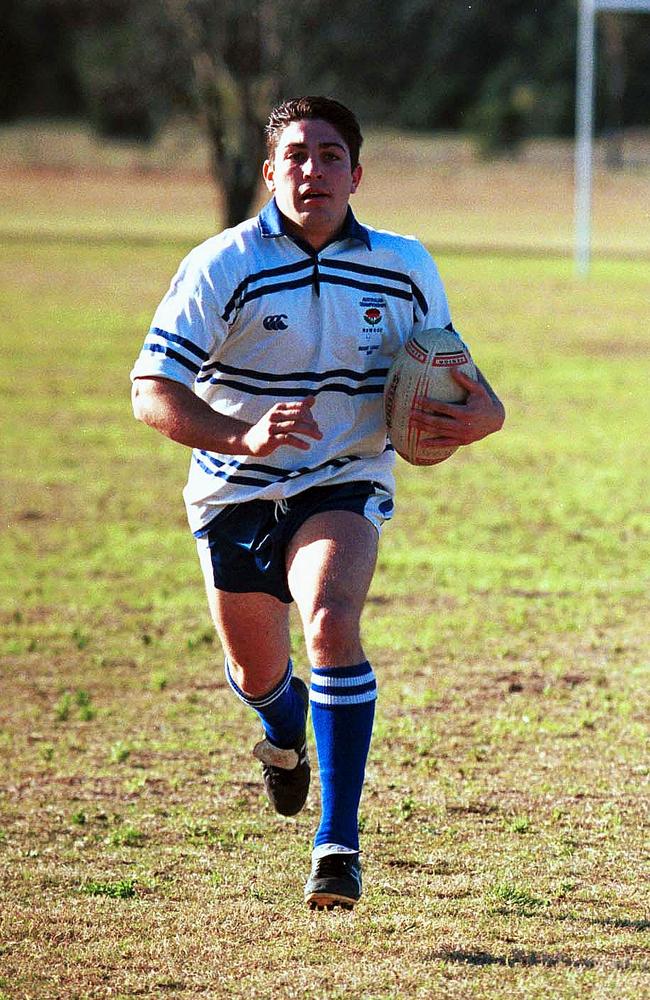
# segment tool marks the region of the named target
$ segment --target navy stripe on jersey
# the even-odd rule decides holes
[[[225,480],[230,484],[250,487],[261,486],[265,487],[271,484],[272,480],[266,480],[250,476],[231,474],[221,470],[211,468],[194,454],[194,460],[199,467],[206,473],[212,476]],[[201,529],[195,533],[198,537],[205,532]]]
[[[237,308],[240,309],[248,302],[268,294],[273,294],[277,292],[294,289],[311,285],[316,282],[313,273],[304,278],[293,281],[280,282],[260,286],[247,292],[240,300]]]
[[[312,467],[307,466],[292,470],[281,469],[271,466],[265,466],[259,463],[241,464],[235,460],[228,462],[224,462],[208,452],[194,450],[193,459],[206,474],[225,480],[230,484],[253,487],[258,486],[268,486],[296,479],[308,474],[316,473],[329,467],[341,468],[354,462],[362,460],[361,456],[354,455],[331,459]],[[193,533],[198,537],[206,532],[208,524]],[[383,452],[395,450],[388,443]],[[249,470],[254,470],[258,475],[248,475]],[[259,478],[259,475],[267,475],[268,479]]]
[[[285,476],[288,471],[284,468],[256,462],[248,462],[244,464],[246,471],[258,472],[275,478]],[[242,463],[234,458],[224,461],[213,454],[202,449],[200,453],[206,461],[216,468],[223,469],[229,468],[234,470],[242,467]],[[299,469],[295,474],[299,474]]]
[[[403,283],[409,286],[424,316],[428,313],[429,307],[425,297],[410,275],[389,269],[381,268],[345,261],[340,262],[333,259],[322,258],[320,262],[322,266],[339,270],[345,270],[361,274],[385,278]],[[327,280],[323,276],[322,280]]]
[[[304,474],[325,468],[332,464],[344,465],[354,460],[358,460],[358,456],[346,456],[325,461],[317,466],[305,466],[292,470],[263,463],[253,462],[242,463],[234,457],[230,458],[226,461],[211,452],[195,449],[194,454],[198,454],[213,467],[221,470],[230,469],[234,471],[239,470],[245,472],[252,471],[269,476],[275,480],[286,480],[296,478]],[[382,452],[390,452],[395,450],[393,446],[388,440]]]
[[[345,378],[355,381],[364,381],[370,378],[385,378],[388,372],[388,367],[376,368],[361,372],[344,368],[333,369],[322,373],[311,371],[282,373],[282,374],[238,368],[220,363],[216,362],[209,365],[204,365],[197,382],[207,381],[210,372],[217,372],[223,374],[254,379],[264,382],[301,381],[321,382],[331,378]]]
[[[414,299],[414,293],[412,289],[407,290],[384,284],[365,282],[340,275],[332,275],[315,271],[307,277],[291,282],[281,282],[263,285],[246,293],[239,302],[238,308],[241,308],[248,302],[266,295],[274,294],[280,291],[313,285],[317,290],[319,282],[346,286],[375,293],[382,293],[388,296],[409,300]]]
[[[194,375],[198,375],[202,367],[170,345],[173,344],[189,352],[202,361],[208,360],[209,355],[190,340],[179,335],[173,334],[155,327],[149,330],[142,349],[152,354],[162,354],[166,357],[179,363]],[[160,343],[161,339],[165,343]]]
[[[149,332],[149,336],[154,335],[185,348],[201,360],[205,361],[209,358],[209,354],[189,339],[176,334],[173,334],[156,327],[152,327]]]
[[[304,269],[313,267],[313,260],[309,257],[289,265],[284,265],[255,272],[243,279],[235,289],[223,312],[222,317],[223,321],[228,321],[231,314],[236,308],[240,308],[243,302],[238,302],[238,300],[244,290],[252,283],[261,279],[294,273]]]
[[[321,283],[341,285],[355,288],[366,291],[377,293],[382,293],[394,297],[407,300],[413,300],[413,291],[407,290],[372,282],[366,282],[349,278],[339,275],[320,274]]]
[[[410,276],[402,272],[363,264],[355,263],[349,261],[326,258],[321,258],[320,263],[325,267],[340,270],[348,270],[352,272],[387,278],[408,285],[412,284]]]
[[[317,472],[328,467],[340,467],[360,460],[360,456],[351,456],[343,458],[330,460],[316,467],[297,470],[285,471],[279,476],[273,476],[268,479],[263,479],[256,476],[247,474],[248,465],[241,467],[241,474],[234,471],[229,471],[227,466],[206,453],[201,452],[202,459],[194,452],[194,460],[202,470],[208,474],[227,481],[227,483],[252,487],[259,486],[267,487],[276,483],[284,482],[298,478],[303,475]],[[203,458],[210,460],[212,464],[208,464]],[[200,529],[200,534],[205,529]],[[264,474],[264,470],[260,471]]]
[[[384,283],[364,281],[339,274],[335,275],[319,271],[312,261],[308,260],[298,268],[294,265],[290,268],[274,269],[277,273],[285,274],[309,266],[313,268],[310,274],[297,280],[265,283],[255,288],[243,291],[237,299],[233,296],[221,317],[227,322],[235,309],[239,311],[247,303],[261,297],[312,285],[318,290],[319,283],[341,285],[405,300],[415,299],[422,313],[426,315],[428,311],[428,305],[422,292],[408,276],[382,269],[349,264],[344,267],[335,264],[337,269],[346,270],[379,278],[385,276],[408,286],[407,288],[400,288]],[[243,284],[246,289],[253,278],[249,278]],[[323,265],[331,268],[335,265],[320,261]]]
[[[342,383],[332,383],[314,387],[291,387],[283,388],[276,386],[259,386],[229,379],[217,378],[211,378],[210,382],[225,387],[258,396],[297,398],[305,398],[309,396],[317,396],[326,392],[335,392],[344,394],[349,396],[381,394],[384,390],[384,382],[367,385],[350,386]]]
[[[171,348],[161,344],[144,342],[143,351],[147,351],[151,353],[161,353],[173,360],[177,361],[195,375],[199,373],[202,368],[192,362],[187,358]]]

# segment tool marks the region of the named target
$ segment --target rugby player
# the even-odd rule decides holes
[[[252,751],[261,763],[267,794],[277,813],[295,815],[307,800],[310,772],[306,743],[307,712],[311,708],[321,785],[321,813],[304,898],[311,907],[353,906],[362,895],[358,815],[378,686],[360,639],[360,618],[376,562],[380,529],[393,514],[394,452],[386,436],[381,396],[391,358],[415,329],[452,326],[447,299],[436,265],[419,241],[359,224],[348,203],[361,182],[361,131],[352,111],[326,97],[301,97],[273,109],[266,130],[268,154],[262,173],[271,198],[259,215],[202,243],[185,257],[156,313],[131,377],[135,417],[193,451],[184,496],[205,579],[210,609],[225,655],[226,676],[234,693],[258,715],[264,733]],[[481,373],[476,383],[457,373],[456,377],[469,394],[465,405],[422,403],[431,438],[439,446],[467,445],[501,428],[504,408]],[[289,607],[295,601],[301,617],[311,669],[310,688],[294,673],[290,656]]]

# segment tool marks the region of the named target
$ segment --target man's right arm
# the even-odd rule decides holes
[[[254,425],[216,411],[184,384],[162,377],[135,377],[132,389],[133,412],[136,418],[175,441],[192,448],[224,454],[266,456],[284,444],[306,451],[310,445],[299,434],[318,441],[322,436],[311,412],[315,398],[274,404]]]

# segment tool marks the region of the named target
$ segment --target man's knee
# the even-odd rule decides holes
[[[249,698],[261,698],[270,692],[280,681],[285,674],[287,669],[288,657],[275,662],[264,659],[260,661],[241,664],[227,657],[226,662],[226,671],[239,689]]]
[[[355,658],[359,645],[359,616],[356,609],[347,601],[330,601],[316,608],[305,623],[305,635],[307,646],[311,656],[321,663],[325,660],[331,665],[343,664],[351,658]]]

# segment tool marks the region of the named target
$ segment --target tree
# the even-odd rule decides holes
[[[75,64],[87,114],[100,135],[146,142],[152,141],[179,101],[186,104],[191,75],[186,55],[177,44],[177,30],[157,0],[106,0],[102,5],[88,0],[58,0],[72,28]]]
[[[6,48],[0,70],[0,119],[56,115],[88,118],[101,134],[149,141],[174,110],[200,115],[210,142],[212,172],[223,200],[225,222],[233,224],[249,214],[257,193],[260,163],[264,155],[263,128],[270,106],[280,98],[306,93],[325,93],[354,107],[364,125],[379,124],[405,128],[472,131],[488,154],[513,151],[519,141],[533,135],[573,134],[576,19],[576,0],[549,0],[539,5],[520,0],[465,3],[451,0],[336,0],[237,0],[7,0],[0,7],[0,29]],[[646,125],[650,97],[650,41],[645,14],[602,20],[597,106],[599,122],[611,121],[615,110],[620,125]]]
[[[281,2],[269,0],[166,0],[170,16],[180,27],[193,66],[195,95],[211,147],[211,168],[216,183],[222,194],[225,223],[233,226],[247,216],[256,197],[265,147],[264,125],[278,93],[279,77],[277,69],[279,61],[278,12]]]
[[[621,168],[623,164],[623,147],[620,127],[621,121],[622,104],[625,92],[626,79],[625,38],[624,19],[621,12],[602,12],[601,17],[601,30],[603,41],[605,72],[606,98],[605,109],[606,161],[609,168]]]
[[[74,67],[73,42],[60,15],[58,0],[5,0],[0,7],[0,38],[2,42],[2,57],[0,61],[0,121],[8,121],[25,116],[77,115],[83,111],[83,104]]]

